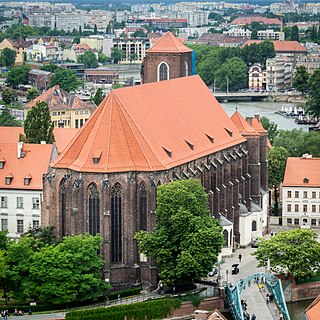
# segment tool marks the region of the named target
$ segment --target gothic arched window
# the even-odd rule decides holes
[[[100,232],[100,193],[96,185],[97,184],[92,183],[89,187],[88,190],[89,210],[89,232],[91,235],[95,235]]]
[[[224,247],[228,247],[228,237],[229,239],[228,235],[228,231],[226,229],[223,231],[224,243]]]
[[[158,65],[158,81],[160,81],[169,80],[169,67],[167,63],[163,62]]]
[[[66,234],[66,216],[67,212],[66,205],[66,196],[67,192],[66,191],[65,180],[63,179],[60,184],[60,207],[61,225],[61,236],[65,236]]]
[[[111,252],[112,262],[122,262],[122,194],[121,185],[117,182],[113,187],[111,193]]]
[[[185,61],[185,76],[188,76],[189,74],[189,70],[188,63],[189,62]]]
[[[147,196],[146,187],[144,183],[142,183],[139,190],[139,198],[140,224],[140,230],[147,230]]]
[[[253,221],[252,222],[252,231],[257,231],[257,224],[255,220]]]

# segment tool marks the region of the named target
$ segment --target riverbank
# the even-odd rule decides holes
[[[306,97],[300,94],[288,92],[289,93],[272,93],[271,95],[271,99],[275,102],[290,103],[305,104],[306,102]]]

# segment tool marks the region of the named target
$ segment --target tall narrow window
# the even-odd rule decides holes
[[[60,184],[60,207],[61,225],[61,235],[64,236],[66,235],[66,231],[67,227],[66,228],[67,214],[67,196],[66,189],[65,180],[63,179]]]
[[[223,231],[224,243],[224,247],[228,247],[228,241],[229,235],[227,230],[226,229]]]
[[[122,193],[121,186],[118,182],[112,187],[111,198],[111,237],[112,241],[111,250],[112,262],[122,262]]]
[[[147,197],[146,188],[144,183],[142,183],[140,187],[139,194],[139,198],[140,216],[140,230],[147,230]]]
[[[89,205],[89,232],[91,235],[95,235],[100,232],[100,194],[96,184],[91,184],[88,189]]]
[[[189,71],[187,70],[189,70],[188,63],[189,62],[185,61],[185,76],[188,76],[189,75]]]
[[[257,231],[257,224],[255,220],[253,221],[252,222],[252,231]]]
[[[158,81],[170,80],[169,79],[169,66],[164,62],[163,62],[158,65]]]

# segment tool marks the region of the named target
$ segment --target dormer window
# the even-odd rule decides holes
[[[28,175],[24,177],[24,184],[25,186],[29,186],[31,181],[32,177],[29,173]]]
[[[11,174],[9,174],[9,175],[5,177],[5,184],[7,185],[11,185],[12,179],[13,179],[13,175]]]
[[[0,169],[3,169],[6,161],[4,160],[6,159],[0,159]]]
[[[99,163],[102,151],[100,150],[98,150],[94,152],[93,157],[92,156],[93,162],[94,164],[98,164]]]

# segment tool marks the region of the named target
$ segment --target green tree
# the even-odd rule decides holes
[[[114,64],[118,64],[124,56],[124,55],[121,49],[119,49],[114,47],[112,48],[111,49],[111,60],[112,60]]]
[[[40,95],[40,91],[36,88],[31,88],[27,90],[26,95],[27,101],[33,100],[34,99]]]
[[[217,83],[218,87],[224,90],[228,87],[230,91],[235,91],[247,87],[247,67],[245,63],[240,58],[236,57],[228,60],[220,66],[216,73]]]
[[[263,66],[267,65],[266,64],[266,60],[269,58],[273,58],[277,55],[276,54],[273,43],[270,41],[264,41],[258,45],[259,55],[259,63]]]
[[[97,35],[98,33],[97,25],[95,23],[94,28],[94,32],[93,30],[94,35]]]
[[[1,53],[1,58],[3,58],[4,64],[7,67],[12,67],[10,66],[14,65],[16,58],[16,51],[8,48],[4,48]]]
[[[102,278],[103,260],[101,256],[97,254],[103,239],[100,235],[94,236],[87,234],[83,235],[65,237],[63,241],[57,245],[45,246],[34,253],[29,264],[30,273],[23,283],[23,287],[25,296],[29,297],[33,296],[45,302],[53,304],[63,304],[78,300],[82,301],[89,300],[94,300],[101,296],[110,286]]]
[[[286,162],[288,155],[287,150],[282,147],[274,147],[269,150],[268,159],[268,170],[269,186],[273,189],[274,195],[274,212],[277,216],[279,209],[279,186],[283,179],[285,170]]]
[[[47,103],[42,101],[38,101],[34,107],[28,112],[24,125],[24,130],[26,138],[26,143],[36,143],[38,144],[45,140],[47,144],[52,144],[55,140],[53,132],[54,126],[50,116],[50,111]]]
[[[282,147],[286,149],[288,153],[288,156],[293,157],[300,157],[304,152],[305,154],[305,132],[302,131],[302,129],[293,129],[291,130],[280,130],[274,140],[273,145],[273,146],[278,147]]]
[[[80,87],[83,83],[82,81],[78,79],[74,71],[67,69],[63,68],[59,68],[52,76],[50,80],[50,87],[52,87],[56,85],[60,85],[61,86],[59,87],[68,92],[74,91]]]
[[[82,54],[77,57],[77,61],[80,63],[86,64],[85,65],[85,67],[88,68],[97,68],[98,66],[98,61],[96,55],[91,51],[87,50],[88,51],[84,51],[86,52]]]
[[[0,112],[0,126],[10,126],[8,127],[17,126],[21,126],[21,123],[17,120],[16,120],[14,116],[10,114],[10,111],[6,108],[1,111]]]
[[[262,124],[264,129],[268,131],[268,137],[271,143],[272,144],[275,138],[278,134],[279,132],[276,123],[271,121],[266,117],[265,118],[264,116],[260,118],[260,120]]]
[[[7,104],[14,104],[12,103],[18,100],[18,95],[16,91],[12,89],[8,88],[7,88],[3,90],[1,96],[2,97],[2,101]]]
[[[105,54],[101,52],[99,52],[98,55],[98,63],[104,64],[112,61],[111,60],[106,54]]]
[[[104,98],[105,96],[105,95],[102,90],[101,88],[98,88],[92,100],[98,107]]]
[[[310,77],[308,83],[309,88],[309,92],[306,107],[307,112],[311,115],[316,117],[320,117],[320,69],[316,69],[312,75]]]
[[[145,31],[143,29],[139,29],[135,31],[132,35],[134,38],[142,38],[146,36]]]
[[[10,70],[8,73],[6,81],[10,87],[17,88],[19,85],[24,84],[28,84],[28,77],[30,69],[30,67],[25,65],[21,66],[16,66],[10,69]]]
[[[217,260],[217,257],[221,250],[223,242],[222,231],[217,220],[211,217],[208,207],[208,196],[201,185],[200,181],[193,179],[177,181],[161,186],[157,188],[157,210],[155,231],[151,232],[142,231],[138,232],[135,236],[138,241],[140,251],[149,256],[154,256],[157,262],[160,277],[167,285],[174,286],[182,286],[191,284],[193,280],[199,279],[207,274]]]
[[[53,73],[57,71],[60,68],[57,65],[53,64],[50,63],[50,64],[43,65],[41,68],[41,70]]]
[[[320,270],[319,268],[320,256],[320,245],[317,240],[317,235],[314,231],[305,229],[298,229],[300,228],[289,231],[283,231],[279,232],[269,240],[263,240],[259,243],[259,247],[253,254],[259,262],[259,267],[265,266],[268,259],[270,259],[270,265],[272,270],[276,272],[283,272],[286,270],[290,272],[296,279],[303,279],[314,276],[319,274]]]
[[[299,41],[299,29],[295,24],[293,27],[292,25],[291,34],[291,40],[294,41]]]
[[[296,69],[296,71],[292,82],[292,86],[299,91],[304,95],[305,93],[308,89],[308,85],[309,75],[306,68],[303,66],[298,66]]]

